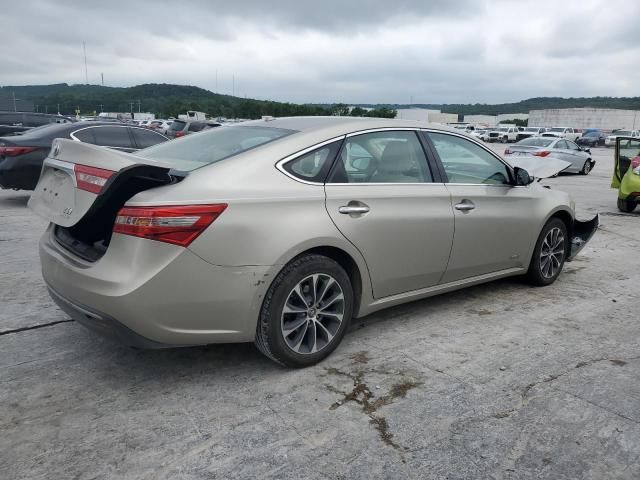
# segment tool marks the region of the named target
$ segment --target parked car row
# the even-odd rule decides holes
[[[493,128],[477,128],[465,131],[474,137],[486,142],[495,142],[510,143],[533,137],[541,137],[562,138],[578,144],[578,145],[590,147],[603,146],[614,146],[617,137],[625,137],[640,138],[640,130],[614,130],[607,134],[603,130],[597,129],[585,129],[583,130],[570,127],[520,127],[503,125]]]

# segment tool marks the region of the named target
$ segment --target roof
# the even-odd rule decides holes
[[[261,126],[294,130],[304,133],[319,132],[323,132],[329,136],[338,136],[353,131],[381,128],[428,128],[460,133],[460,131],[444,125],[412,120],[358,117],[322,116],[313,116],[309,117],[293,117],[271,118],[263,120],[258,120],[243,122],[237,126]]]

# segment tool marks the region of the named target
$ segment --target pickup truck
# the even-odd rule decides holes
[[[525,127],[525,128],[519,131],[517,135],[517,139],[518,141],[522,139],[540,135],[546,131],[546,127]]]
[[[519,133],[520,133],[517,127],[513,126],[509,127],[499,127],[492,130],[488,133],[487,142],[501,142],[506,143],[511,142],[515,142]]]
[[[573,128],[569,127],[554,127],[541,134],[541,136],[546,137],[554,137],[563,138],[570,141],[574,142],[580,137],[580,133]]]
[[[617,137],[627,137],[636,138],[640,137],[640,131],[636,130],[617,130],[606,136],[604,141],[604,145],[608,147],[611,146],[615,146]]]

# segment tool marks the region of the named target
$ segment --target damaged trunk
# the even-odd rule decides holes
[[[180,181],[186,175],[161,164],[124,153],[67,140],[56,140],[49,157],[45,160],[39,181],[29,202],[29,207],[36,213],[55,225],[55,237],[61,245],[87,261],[96,261],[104,254],[110,242],[114,223],[118,212],[131,197],[142,191]]]

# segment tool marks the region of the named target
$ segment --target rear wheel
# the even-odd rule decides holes
[[[637,205],[636,201],[632,199],[622,199],[618,198],[617,201],[617,206],[620,212],[630,213],[634,211]]]
[[[506,136],[504,137],[503,138],[503,143],[506,143],[504,144],[508,143],[508,137]]]
[[[274,280],[265,297],[258,322],[255,341],[258,348],[263,354],[280,364],[291,367],[303,367],[315,364],[325,358],[336,348],[342,339],[352,316],[354,296],[350,280],[344,269],[336,262],[330,258],[314,254],[308,254],[297,258],[284,267]]]
[[[587,160],[584,164],[580,173],[584,175],[588,175],[590,172],[592,167],[591,160]]]
[[[557,278],[562,270],[566,257],[568,242],[567,228],[564,222],[557,218],[552,218],[543,228],[536,244],[527,274],[527,278],[530,283],[537,286],[544,286],[552,284]]]

